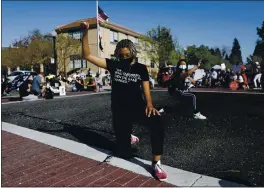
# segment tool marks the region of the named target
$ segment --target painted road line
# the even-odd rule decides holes
[[[109,94],[111,92],[102,92],[98,93],[88,93],[84,94],[72,95],[68,95],[55,97],[52,99],[50,100],[67,98],[78,97],[82,96],[95,95],[105,94]],[[1,104],[4,105],[18,103],[30,102],[39,101],[43,101],[47,99],[44,99],[40,98],[42,99],[30,100],[21,101],[17,101],[5,102]]]
[[[232,94],[242,94],[257,95],[264,95],[264,93],[249,92],[239,92],[225,91],[214,91],[210,90],[212,91],[208,90],[190,90],[190,92],[197,93],[217,93]]]
[[[198,93],[212,93],[229,94],[243,94],[248,95],[264,95],[264,93],[246,92],[237,92],[225,91],[221,91],[199,90],[192,90],[189,92]],[[109,94],[112,92],[108,91],[107,92],[93,93],[81,94],[75,95],[61,96],[53,98],[55,99],[59,99],[68,98],[84,96],[95,95],[105,94]],[[18,101],[6,102],[2,103],[2,105],[12,104],[17,103],[30,102],[44,100],[46,99],[37,99],[35,100],[22,101]],[[168,90],[164,89],[161,89],[157,90],[150,90],[153,92],[165,92]]]
[[[2,130],[27,138],[61,149],[66,151],[92,159],[98,161],[104,161],[112,152],[105,150],[99,148],[87,146],[87,145],[70,140],[66,139],[56,136],[40,132],[30,129],[18,126],[10,123],[2,122]],[[163,164],[163,167],[166,171],[168,175],[166,182],[172,184],[176,186],[189,187],[201,186],[220,187],[220,182],[228,187],[240,187],[241,185],[231,182],[219,179],[190,172],[164,165]],[[150,173],[145,169],[145,166],[149,166],[152,161],[148,161],[138,158],[133,159],[129,161],[114,157],[109,162],[109,164],[149,177],[152,177]]]

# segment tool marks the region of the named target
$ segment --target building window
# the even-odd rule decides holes
[[[88,68],[88,65],[87,60],[83,59],[82,60],[82,68]]]
[[[82,38],[82,33],[78,31],[77,32],[73,32],[69,33],[69,36],[74,39],[79,40],[83,39]]]
[[[78,68],[87,68],[87,60],[83,59],[79,56],[75,55],[71,56],[70,57],[70,70]]]
[[[82,68],[82,64],[81,59],[76,59],[75,58],[74,63],[75,68]]]
[[[118,33],[114,31],[110,31],[110,42],[117,43],[118,41]]]

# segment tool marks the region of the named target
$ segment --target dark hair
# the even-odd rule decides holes
[[[124,40],[119,41],[116,46],[115,53],[114,51],[114,55],[118,60],[120,57],[120,52],[122,48],[128,48],[131,53],[133,58],[136,58],[137,54],[136,46],[134,44],[131,40],[127,39],[122,39]]]
[[[180,64],[183,60],[186,64],[186,68],[185,71],[188,71],[188,64],[187,63],[184,59],[180,59],[178,62],[176,67],[176,71],[174,73],[175,76],[180,77],[180,75],[182,71],[183,70],[179,68],[180,66]]]

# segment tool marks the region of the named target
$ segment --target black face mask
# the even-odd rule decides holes
[[[124,59],[120,59],[120,63],[121,61],[122,63],[130,65],[133,61],[135,59],[132,57],[130,58]]]

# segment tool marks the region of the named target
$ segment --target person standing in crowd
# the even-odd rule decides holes
[[[231,73],[230,69],[227,69],[227,70],[225,74],[225,80],[224,87],[229,88],[229,85],[231,81]]]
[[[91,68],[89,68],[87,73],[87,77],[91,77]]]
[[[106,74],[105,79],[105,84],[104,82],[105,86],[110,86],[111,84],[111,79],[109,74],[108,71],[105,71],[105,76]]]
[[[239,84],[239,88],[243,88],[244,82],[244,80],[241,74],[241,72],[238,72],[237,75],[237,81]]]
[[[211,72],[211,87],[214,88],[215,88],[217,80],[218,75],[215,69],[212,69]]]
[[[200,61],[197,66],[190,70],[188,70],[188,67],[184,59],[181,59],[178,63],[176,68],[176,72],[174,74],[172,78],[169,82],[168,90],[171,96],[181,96],[181,101],[189,98],[190,97],[192,98],[193,102],[193,116],[196,120],[197,119],[205,120],[207,118],[197,110],[196,99],[196,95],[192,93],[190,93],[185,83],[187,79],[188,80],[191,81],[192,84],[195,85],[196,81],[189,76],[190,75],[196,70],[200,67]]]
[[[244,68],[241,72],[241,75],[243,79],[244,84],[243,87],[245,89],[249,89],[248,83],[248,79]]]
[[[131,149],[131,145],[132,135],[131,137],[133,123],[143,121],[151,130],[152,163],[153,171],[153,175],[160,180],[165,180],[167,176],[166,172],[161,167],[161,156],[163,152],[164,132],[164,126],[161,120],[161,115],[157,109],[153,106],[149,83],[149,77],[147,69],[145,65],[136,62],[137,52],[136,46],[128,39],[124,39],[118,42],[114,54],[115,60],[96,57],[91,54],[88,41],[88,30],[89,26],[88,23],[82,22],[80,27],[83,28],[83,33],[82,46],[83,58],[97,66],[109,70],[111,74],[112,85],[111,100],[112,118],[117,147],[115,153],[118,156],[122,158],[129,158],[133,157]],[[142,96],[142,90],[144,94],[144,99]]]
[[[257,74],[256,74],[253,81],[254,81],[254,84],[255,88],[260,88],[261,86],[261,81],[262,73],[260,72]]]
[[[95,77],[96,87],[96,92],[100,92],[103,85],[102,77],[101,77],[100,73],[97,73]]]

